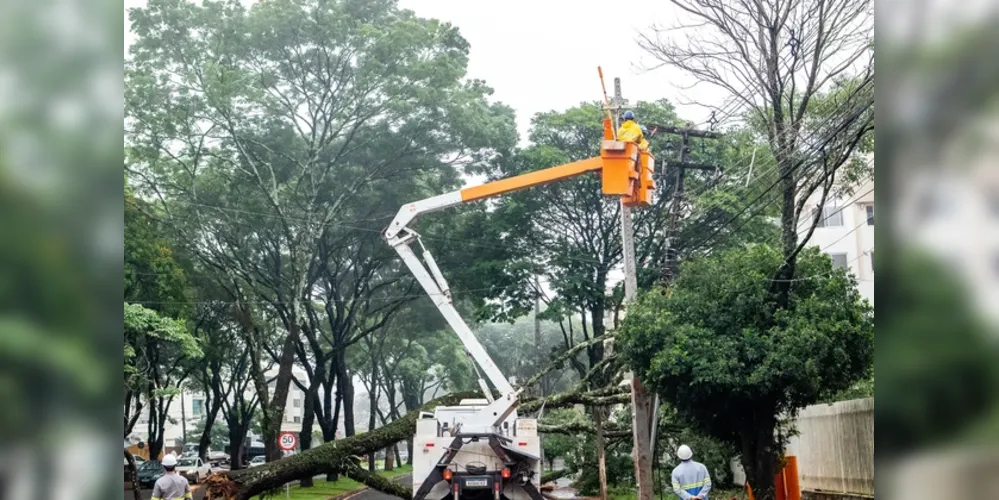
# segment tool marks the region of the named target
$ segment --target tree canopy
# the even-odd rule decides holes
[[[813,246],[803,251],[799,263],[800,277],[792,284],[789,307],[775,311],[765,306],[771,275],[783,263],[781,252],[764,244],[735,249],[686,262],[673,288],[646,292],[629,312],[618,335],[622,351],[640,378],[676,409],[680,417],[702,431],[739,449],[751,484],[768,484],[783,447],[777,433],[780,419],[794,416],[797,410],[844,389],[869,374],[873,366],[874,344],[873,308],[859,294],[853,276],[833,267],[830,259]]]

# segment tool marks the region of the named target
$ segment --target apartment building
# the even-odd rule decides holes
[[[167,422],[164,432],[164,449],[173,451],[181,448],[184,443],[184,431],[188,431],[188,442],[194,442],[200,436],[192,436],[191,431],[207,416],[208,408],[205,393],[187,388],[182,388],[174,398],[167,413]],[[304,413],[304,394],[293,382],[290,387],[280,430],[297,432],[301,430],[301,424]],[[148,441],[149,410],[144,410],[127,441],[133,443]],[[307,380],[304,370],[296,367],[292,372],[301,380]],[[265,374],[269,379],[277,376],[277,369]],[[247,398],[253,393],[253,388],[248,388]],[[269,390],[273,392],[275,384],[272,380]],[[221,411],[217,418],[222,420]]]
[[[834,266],[847,269],[856,277],[860,294],[874,305],[875,207],[874,180],[846,189],[836,186],[827,197],[824,204],[820,207],[821,193],[814,193],[806,203],[806,209],[802,215],[798,230],[799,238],[806,237],[814,216],[821,210],[819,223],[809,241],[809,245],[817,246],[832,259]]]

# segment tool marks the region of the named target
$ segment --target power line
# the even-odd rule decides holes
[[[736,220],[743,214],[753,207],[753,204],[760,200],[776,187],[782,180],[786,179],[789,175],[793,175],[794,171],[806,164],[801,162],[791,168],[776,180],[771,185],[725,223],[716,227],[714,231],[705,238],[703,238],[695,245],[691,245],[692,252],[704,248],[704,243],[710,243],[711,238],[718,234],[724,227]],[[738,227],[741,229],[757,213],[755,213]],[[863,113],[864,109],[859,108],[854,118],[858,117]],[[842,128],[850,122],[849,121],[842,124],[836,128]]]

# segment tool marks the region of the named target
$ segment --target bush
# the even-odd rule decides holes
[[[582,445],[579,452],[566,458],[567,466],[580,471],[580,475],[575,485],[581,495],[590,496],[599,494],[599,470],[597,462],[595,437],[587,435],[586,439],[579,441]],[[623,443],[608,444],[606,461],[608,484],[608,488],[621,487],[634,487],[634,467],[631,455],[631,441],[626,439]]]

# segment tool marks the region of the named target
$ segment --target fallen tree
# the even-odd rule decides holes
[[[569,469],[564,468],[556,471],[550,471],[541,475],[540,484],[544,485],[550,483],[567,476],[573,473],[573,471]]]
[[[411,490],[360,469],[355,461],[357,457],[407,439],[413,435],[417,418],[422,411],[431,411],[436,407],[456,404],[463,399],[477,396],[469,393],[459,393],[442,396],[428,403],[419,410],[411,412],[399,419],[372,431],[327,443],[291,456],[250,469],[213,474],[206,483],[209,500],[248,500],[254,496],[274,490],[289,482],[330,472],[343,472],[350,477],[378,490],[405,498],[411,498]]]
[[[588,347],[597,343],[603,342],[614,338],[613,334],[608,333],[577,344],[552,360],[548,366],[526,381],[521,387],[530,387],[537,383],[547,374],[556,369],[562,368],[565,362],[578,354]]]
[[[596,429],[595,425],[579,422],[574,422],[567,424],[555,425],[539,423],[538,427],[538,431],[542,433],[565,434],[569,435],[590,434],[596,434]],[[604,427],[604,435],[607,437],[623,437],[630,436],[632,432],[630,428]]]
[[[543,398],[525,400],[519,406],[518,411],[522,414],[532,413],[539,410],[543,407],[548,408],[556,408],[572,406],[578,404],[589,406],[610,406],[630,403],[630,391],[628,387],[622,386],[613,386],[586,392],[569,392],[556,394]]]
[[[462,399],[479,397],[474,393],[461,393],[442,396],[390,423],[372,431],[327,443],[291,456],[254,468],[213,474],[206,482],[209,500],[247,500],[262,493],[275,491],[286,483],[326,473],[339,472],[372,488],[402,498],[412,498],[411,489],[365,470],[357,464],[357,457],[408,439],[414,434],[417,417],[421,412],[431,411],[438,406],[455,405]],[[557,394],[542,398],[524,400],[519,406],[520,413],[525,414],[548,408],[564,407],[579,404],[590,406],[607,406],[630,403],[630,394],[626,386],[611,386],[587,392],[575,391]],[[630,435],[629,430],[610,429],[607,436]],[[592,432],[595,428],[581,424],[579,432]]]

